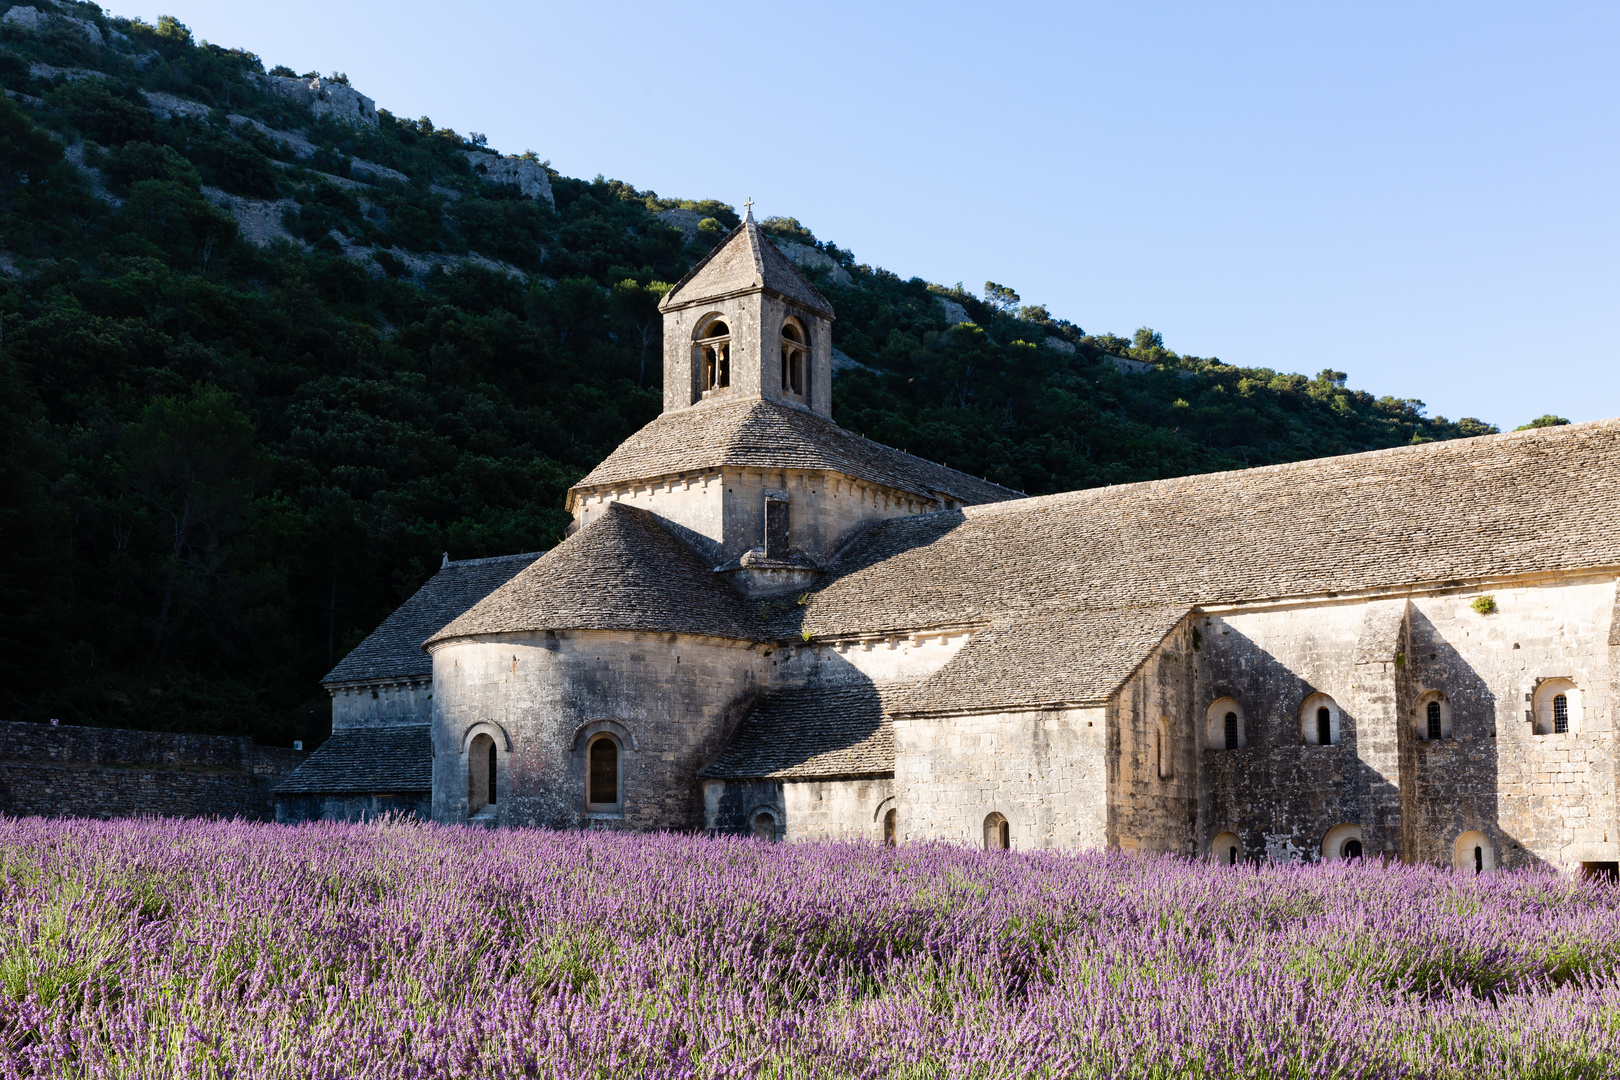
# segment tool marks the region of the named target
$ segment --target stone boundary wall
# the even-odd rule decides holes
[[[298,767],[308,754],[284,748],[255,746],[250,738],[0,722],[0,815],[24,816],[116,818],[149,814],[188,817],[240,817],[253,820],[274,820],[273,787]]]

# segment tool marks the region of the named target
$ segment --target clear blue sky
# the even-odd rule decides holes
[[[667,196],[754,199],[757,215],[789,214],[872,265],[978,290],[990,278],[1094,332],[1156,327],[1175,350],[1290,371],[1345,370],[1353,387],[1425,400],[1430,415],[1473,415],[1509,428],[1548,411],[1579,420],[1620,416],[1620,60],[1620,6],[1614,3],[1082,4],[469,3],[166,0],[149,9],[108,2],[116,15],[175,14],[200,37],[303,70],[346,71],[356,87],[396,114],[485,135],[505,153],[532,149],[569,176],[608,175]]]

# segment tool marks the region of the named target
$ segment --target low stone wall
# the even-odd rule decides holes
[[[118,818],[145,814],[190,817],[240,817],[255,820],[274,820],[273,788],[305,759],[306,753],[282,748],[256,746],[247,738],[0,722],[0,814],[19,816]]]

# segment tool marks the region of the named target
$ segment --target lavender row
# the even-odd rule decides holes
[[[363,826],[0,820],[0,1076],[145,1077],[1367,1077],[1616,1076],[1620,1065],[1620,889],[1546,874],[1467,875],[1427,868],[1351,864],[1233,868],[1138,856],[983,853],[951,846],[771,845],[739,839],[450,829],[400,822]]]

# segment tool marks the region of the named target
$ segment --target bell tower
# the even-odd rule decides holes
[[[758,228],[748,202],[743,222],[731,232],[672,289],[659,306],[663,315],[665,415],[708,402],[760,399],[800,407],[831,418],[831,305]]]

